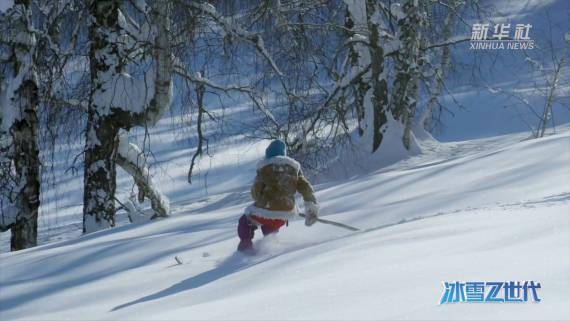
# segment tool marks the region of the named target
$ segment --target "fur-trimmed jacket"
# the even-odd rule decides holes
[[[251,214],[267,218],[288,220],[293,216],[297,214],[297,207],[295,203],[295,195],[298,191],[302,196],[305,202],[305,207],[310,206],[317,206],[317,202],[314,193],[313,188],[310,183],[303,175],[300,164],[293,159],[285,156],[276,156],[268,159],[265,159],[258,163],[257,170],[257,174],[253,185],[251,189],[251,193],[255,203],[246,209],[246,214]]]

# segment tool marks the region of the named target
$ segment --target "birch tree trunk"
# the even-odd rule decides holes
[[[371,86],[361,77],[354,85],[354,108],[356,112],[358,124],[358,133],[361,137],[364,135],[366,126],[365,121],[365,96]],[[348,64],[350,69],[354,70],[360,68],[362,57],[360,57],[360,52],[362,49],[362,44],[349,43]],[[346,9],[345,24],[346,32],[349,39],[350,39],[358,35],[355,31],[355,27],[356,27],[353,15],[349,9]]]
[[[373,153],[380,147],[388,118],[388,100],[387,83],[384,70],[384,50],[380,38],[381,18],[377,2],[373,0],[359,1],[354,0],[350,1],[345,0],[348,7],[347,19],[345,26],[354,31],[350,38],[367,38],[357,33],[365,30],[368,40],[367,44],[356,43],[350,44],[348,60],[351,70],[350,74],[360,73],[366,66],[370,67],[368,72],[354,83],[354,106],[358,121],[358,133],[362,137],[365,148]]]
[[[411,143],[411,135],[416,107],[418,92],[419,69],[420,41],[419,27],[423,21],[419,12],[418,0],[406,0],[403,5],[404,18],[398,21],[398,25],[400,30],[399,39],[401,43],[401,47],[396,56],[396,74],[394,82],[392,100],[392,111],[395,119],[400,121],[404,126],[404,131],[402,141],[406,149],[410,149]]]
[[[110,106],[103,106],[108,89],[105,85],[114,78],[116,74],[121,72],[121,51],[117,42],[120,32],[119,21],[119,9],[121,2],[117,0],[92,1],[90,8],[90,13],[93,20],[89,32],[91,43],[89,55],[90,61],[91,84],[92,88],[89,99],[85,154],[84,188],[83,232],[86,233],[114,226],[116,178],[116,157],[118,128],[115,114],[111,110]]]
[[[555,97],[555,93],[557,89],[559,82],[560,75],[564,61],[564,60],[558,62],[555,66],[553,78],[549,84],[548,93],[546,100],[545,107],[537,129],[537,134],[539,138],[544,136],[548,125],[548,121],[552,118],[552,108],[554,103]]]
[[[435,70],[435,74],[429,85],[429,99],[425,109],[418,122],[425,130],[430,131],[432,128],[432,119],[434,110],[439,103],[438,99],[442,93],[444,86],[445,77],[451,65],[451,46],[444,46],[439,50],[437,51],[441,56],[440,66]],[[453,30],[458,14],[457,9],[461,5],[460,1],[452,1],[449,8],[443,23],[442,36],[443,39],[450,39],[453,34]]]
[[[383,138],[383,133],[384,127],[387,122],[388,104],[388,88],[384,70],[384,51],[380,41],[380,34],[379,15],[378,8],[374,0],[366,0],[367,16],[367,23],[370,34],[369,39],[369,46],[371,61],[371,75],[370,82],[372,89],[372,115],[367,115],[367,117],[373,117],[373,123],[370,129],[372,132],[372,152],[375,152],[381,145]]]
[[[14,251],[27,248],[32,247],[37,245],[37,227],[38,213],[40,202],[40,169],[39,152],[37,140],[38,122],[37,110],[38,100],[37,85],[35,80],[28,79],[18,89],[14,106],[18,106],[23,113],[21,119],[13,124],[12,130],[14,149],[14,162],[18,186],[16,202],[19,213],[18,218],[11,230],[11,250]]]
[[[126,73],[126,65],[129,58],[125,50],[125,34],[120,22],[125,20],[121,9],[122,0],[100,0],[93,2],[90,8],[93,23],[90,28],[91,47],[90,52],[90,61],[92,90],[90,94],[88,124],[86,136],[84,184],[84,209],[83,232],[87,233],[114,226],[115,218],[116,165],[118,161],[128,173],[133,176],[143,195],[149,197],[157,216],[166,216],[168,212],[167,199],[152,185],[145,162],[137,162],[138,157],[128,157],[132,151],[129,147],[119,150],[119,131],[123,129],[128,130],[135,126],[154,126],[170,105],[172,94],[172,83],[171,78],[173,66],[168,35],[169,29],[169,0],[155,1],[152,16],[156,37],[151,40],[154,44],[154,69],[145,74],[146,79],[134,79]],[[146,86],[150,78],[153,86]]]
[[[2,87],[0,110],[2,114],[0,118],[3,135],[9,135],[1,140],[9,142],[9,146],[4,149],[7,155],[4,165],[8,167],[9,174],[14,176],[10,184],[3,186],[9,190],[2,193],[2,208],[10,209],[5,213],[1,212],[2,220],[0,224],[0,231],[11,229],[11,250],[14,251],[31,247],[37,245],[37,221],[40,202],[40,167],[39,152],[37,140],[38,122],[37,110],[38,106],[38,88],[34,62],[36,39],[32,31],[32,13],[30,0],[16,0],[13,7],[7,13],[7,20],[2,22],[8,22],[14,34],[2,35],[2,40],[7,43],[10,51],[10,58],[6,65],[7,72]]]

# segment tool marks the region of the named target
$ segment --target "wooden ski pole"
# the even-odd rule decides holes
[[[346,229],[352,231],[360,231],[360,229],[341,223],[324,219],[318,218],[317,217],[317,222],[319,222],[325,224],[331,225]],[[306,217],[306,214],[304,213],[299,213],[299,217],[300,216],[304,218]]]

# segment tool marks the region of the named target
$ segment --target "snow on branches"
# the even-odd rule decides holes
[[[169,213],[168,202],[152,184],[146,165],[135,160],[132,154],[136,152],[136,146],[124,145],[121,149],[120,129],[128,130],[136,126],[153,126],[170,106],[172,98],[172,87],[173,59],[170,51],[169,28],[169,1],[155,1],[150,11],[151,27],[138,26],[121,11],[122,0],[107,0],[93,2],[90,9],[92,24],[90,28],[91,46],[90,52],[91,68],[91,76],[94,90],[90,93],[90,103],[88,109],[88,128],[86,136],[85,161],[84,218],[84,232],[91,232],[114,225],[116,177],[115,161],[134,177],[136,183],[146,196],[150,198],[157,216],[165,216]],[[132,62],[138,56],[136,52],[144,49],[144,43],[137,43],[144,38],[150,38],[149,46],[153,48],[151,68],[138,77],[128,71],[133,69]],[[141,10],[147,10],[146,5],[139,1],[136,7]],[[148,34],[140,30],[152,30]]]

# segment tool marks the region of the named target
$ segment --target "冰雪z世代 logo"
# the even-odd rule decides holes
[[[485,282],[481,281],[465,282],[453,281],[455,282],[443,282],[444,287],[444,291],[439,303],[440,304],[467,302],[465,303],[478,302],[540,302],[541,300],[538,295],[538,290],[542,288],[540,282],[530,281],[511,281]]]
[[[489,50],[506,49],[517,50],[534,49],[534,41],[529,35],[532,25],[530,24],[515,24],[513,28],[511,28],[511,23],[504,23],[492,25],[488,23],[474,23],[472,27],[470,46],[470,50]],[[511,29],[515,30],[511,33]]]

